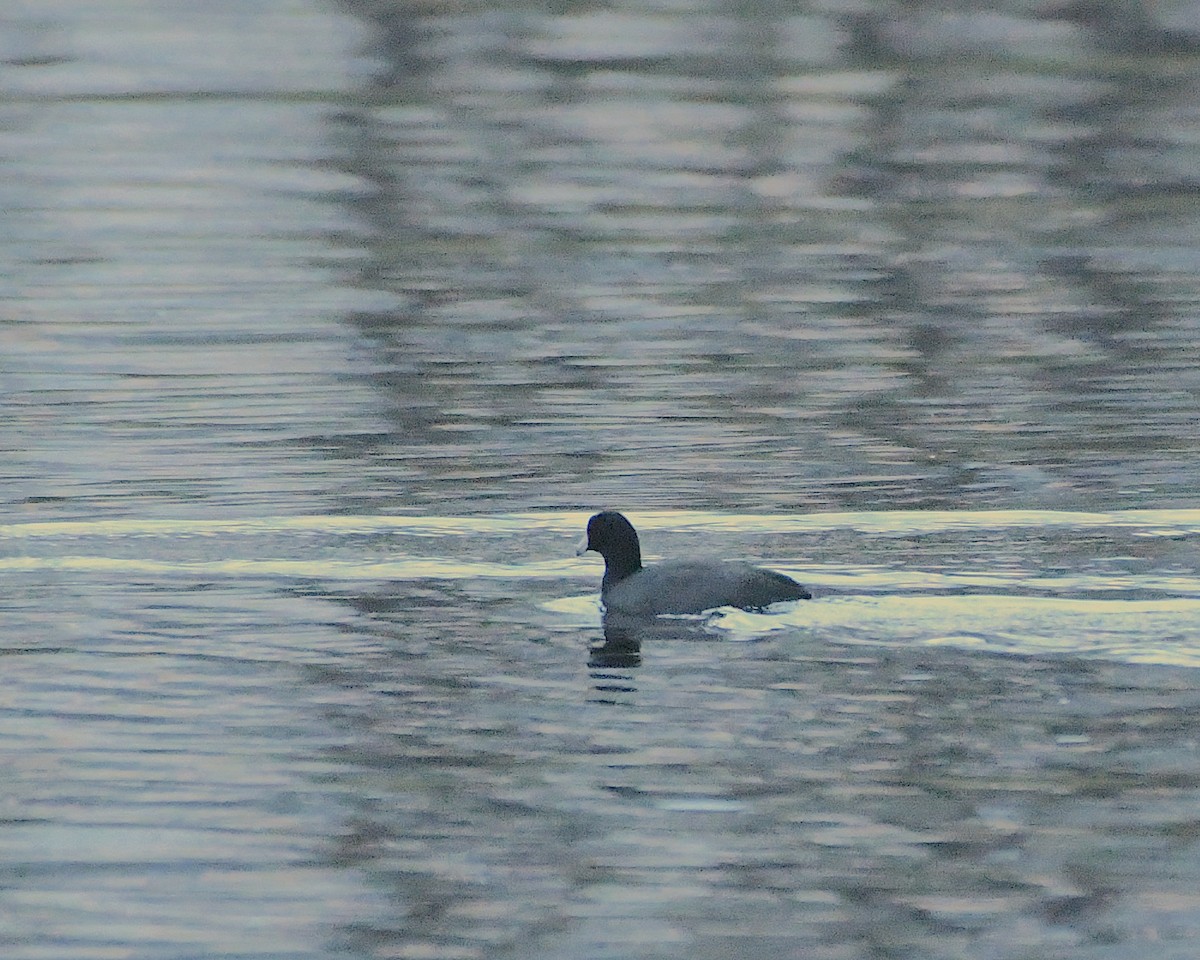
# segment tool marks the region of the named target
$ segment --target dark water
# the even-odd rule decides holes
[[[11,959],[362,958],[1190,958],[1200,931],[1200,500],[1196,497],[1200,376],[1200,35],[1195,5],[1012,4],[983,10],[888,4],[453,5],[350,2],[96,4],[67,0],[0,11],[0,369],[3,520],[0,524],[0,954]],[[627,509],[652,556],[705,552],[760,559],[809,583],[818,599],[763,615],[733,611],[606,637],[595,600],[600,564],[572,553],[589,510]]]

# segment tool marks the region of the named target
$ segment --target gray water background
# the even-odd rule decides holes
[[[1200,927],[1200,609],[1197,409],[1200,374],[1200,16],[1194,4],[588,3],[48,2],[0,9],[0,386],[4,521],[0,526],[0,954],[12,960],[239,958],[1194,958]],[[588,511],[602,505],[630,512],[652,556],[706,552],[767,561],[810,584],[818,599],[770,614],[728,612],[605,644],[595,600],[599,563],[572,555]]]

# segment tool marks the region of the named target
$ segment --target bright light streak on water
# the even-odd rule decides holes
[[[731,531],[815,532],[849,530],[873,534],[925,534],[956,531],[983,532],[1021,529],[1112,530],[1130,531],[1140,536],[1182,536],[1200,533],[1200,510],[1135,509],[1100,512],[1086,512],[1045,510],[877,511],[856,513],[766,514],[722,514],[705,511],[672,510],[628,511],[639,530],[668,529]],[[584,526],[591,511],[569,511],[466,516],[289,516],[228,519],[123,519],[13,523],[0,525],[0,538],[113,537],[179,535],[254,534],[285,532],[367,533],[389,531],[447,536],[477,533],[523,533],[532,528],[576,533]]]
[[[1030,562],[992,569],[956,557],[1000,536],[1011,544],[1055,538],[1070,546],[1073,535],[1103,536],[1116,559],[1138,540],[1191,538],[1200,533],[1199,511],[1144,510],[1097,513],[1034,511],[897,512],[878,514],[821,514],[799,517],[661,511],[634,515],[646,541],[673,538],[719,544],[741,555],[764,539],[794,555],[829,536],[838,537],[845,550],[889,560],[873,563],[773,562],[770,556],[754,557],[799,578],[817,592],[817,599],[761,615],[727,610],[709,619],[708,627],[740,639],[788,630],[829,641],[932,646],[949,644],[997,652],[1115,657],[1132,662],[1200,666],[1200,578],[1184,572],[1130,568],[1118,559],[1104,572],[1086,569],[1094,557],[1079,553],[1051,573]],[[586,511],[454,517],[406,516],[270,517],[248,520],[112,520],[17,524],[0,527],[0,570],[25,574],[46,573],[250,581],[350,583],[459,582],[468,588],[492,580],[546,610],[564,612],[581,625],[599,622],[593,595],[547,594],[559,583],[595,583],[602,568],[595,557],[573,557],[574,539],[586,522]],[[898,562],[887,554],[898,536],[935,548],[936,563],[922,569],[920,555]],[[1067,572],[1072,561],[1084,569]]]

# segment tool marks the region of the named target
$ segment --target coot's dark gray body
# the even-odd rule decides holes
[[[801,585],[785,575],[741,561],[701,560],[669,560],[647,567],[642,567],[639,541],[635,529],[621,513],[606,511],[595,515],[589,520],[586,538],[579,551],[592,550],[601,553],[606,564],[601,593],[606,611],[639,616],[697,613],[723,606],[755,610],[777,602],[812,598],[811,594]]]

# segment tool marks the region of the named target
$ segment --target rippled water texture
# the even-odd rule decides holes
[[[1196,495],[1200,380],[1200,14],[1195,3],[944,5],[660,2],[557,5],[293,0],[209,3],[55,0],[0,9],[0,470],[0,770],[0,954],[7,960],[642,958],[1193,959],[1200,927],[1200,502]],[[707,554],[752,559],[797,576],[815,592],[811,602],[629,626],[601,618],[598,558],[573,554],[589,512],[603,505],[631,514],[648,557]]]

